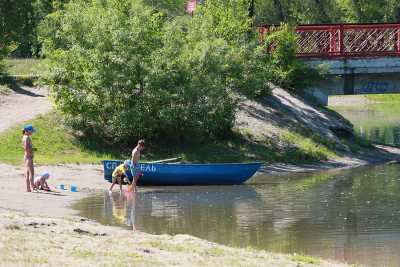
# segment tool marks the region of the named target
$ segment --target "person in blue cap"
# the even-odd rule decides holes
[[[27,125],[23,128],[22,133],[23,134],[22,143],[24,151],[24,160],[26,169],[25,174],[27,190],[27,192],[31,192],[31,186],[33,190],[37,190],[37,189],[34,184],[34,166],[33,164],[34,150],[31,138],[30,136],[37,130],[31,125]]]

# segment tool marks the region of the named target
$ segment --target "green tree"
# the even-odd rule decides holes
[[[286,24],[283,24],[279,27],[272,30],[272,33],[268,34],[265,41],[265,49],[270,49],[270,53],[267,54],[266,58],[267,66],[270,66],[266,69],[271,82],[293,91],[300,91],[308,85],[308,81],[316,74],[301,61],[296,57],[297,41],[297,37],[292,28]]]
[[[290,0],[292,1],[284,0],[255,0],[256,20],[256,25],[265,24],[279,24],[282,22],[293,24],[303,24],[326,23],[340,22],[342,15],[341,11],[338,7],[336,0]]]
[[[10,52],[9,48],[10,48],[9,44],[19,44],[22,38],[24,32],[29,32],[29,27],[26,22],[30,20],[31,12],[32,10],[31,1],[27,0],[2,0],[0,3],[0,36],[2,42],[1,53],[4,56]]]
[[[134,142],[135,138],[142,137],[173,141],[223,137],[230,133],[233,124],[236,106],[232,97],[233,90],[241,90],[247,81],[252,81],[255,75],[251,70],[257,70],[259,85],[265,88],[265,82],[261,76],[261,67],[256,64],[247,64],[246,59],[252,57],[245,46],[248,29],[248,16],[243,22],[235,21],[234,12],[243,10],[230,10],[225,14],[219,6],[210,3],[201,8],[195,17],[185,16],[167,19],[164,14],[135,0],[115,0],[93,1],[77,0],[66,5],[64,10],[58,11],[48,16],[40,28],[44,55],[49,59],[51,72],[46,81],[51,88],[54,100],[70,125],[88,135],[96,136],[113,143],[125,143]],[[231,0],[228,5],[229,9],[237,8]],[[228,31],[222,31],[225,26],[231,25]],[[248,13],[246,8],[242,14]]]
[[[18,45],[18,47],[13,53],[14,56],[27,57],[34,55],[38,55],[40,50],[40,44],[37,39],[37,27],[47,14],[51,13],[56,8],[61,8],[63,3],[64,3],[68,0],[2,0],[0,3],[0,22],[1,24],[0,33],[3,39]]]
[[[385,14],[385,21],[390,22],[400,22],[400,2],[396,0],[388,0],[388,4],[386,5],[387,9],[387,11]]]
[[[170,16],[174,16],[183,15],[185,12],[187,1],[188,0],[165,0],[161,1],[157,0],[144,0],[143,2],[147,5],[151,6],[157,10],[164,12],[170,15]]]

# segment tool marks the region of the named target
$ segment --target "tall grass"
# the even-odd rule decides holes
[[[40,76],[45,70],[45,65],[42,59],[6,59],[4,60],[5,66],[5,71],[7,75],[12,76]]]
[[[106,153],[98,152],[87,149],[78,142],[60,122],[60,118],[56,115],[52,115],[41,116],[31,122],[38,131],[32,135],[32,139],[35,149],[36,147],[34,163],[44,164],[65,163],[100,163],[101,160],[105,159],[109,159],[113,157],[112,153]],[[0,162],[4,162],[12,164],[19,164],[23,161],[22,136],[22,130],[23,125],[19,125],[9,129],[0,135]]]

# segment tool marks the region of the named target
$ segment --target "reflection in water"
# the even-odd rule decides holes
[[[392,165],[362,168],[338,172],[326,172],[312,175],[308,174],[280,177],[267,177],[259,176],[252,180],[250,185],[236,186],[190,187],[165,187],[146,192],[140,192],[131,199],[117,195],[110,198],[106,195],[94,196],[81,201],[77,206],[82,215],[95,219],[105,224],[126,226],[130,228],[134,224],[140,230],[152,233],[189,234],[220,243],[234,246],[245,247],[249,246],[284,253],[301,253],[371,266],[400,266],[400,257],[397,252],[400,248],[400,179],[398,175],[400,167]]]
[[[359,135],[375,143],[392,145],[400,147],[400,118],[398,115],[400,112],[400,107],[395,105],[391,105],[373,104],[375,105],[343,107],[337,107],[334,109],[354,124],[354,128]]]

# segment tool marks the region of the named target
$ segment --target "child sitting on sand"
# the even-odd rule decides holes
[[[122,184],[124,180],[124,178],[128,177],[127,173],[126,173],[130,166],[130,162],[129,160],[125,160],[124,163],[121,164],[115,168],[112,174],[112,184],[109,190],[110,195],[114,186],[117,183],[117,181],[120,186],[120,191],[122,195]]]
[[[50,175],[48,172],[46,172],[41,175],[34,178],[34,188],[40,189],[41,190],[50,191],[50,189],[47,183],[47,179],[49,179]]]

